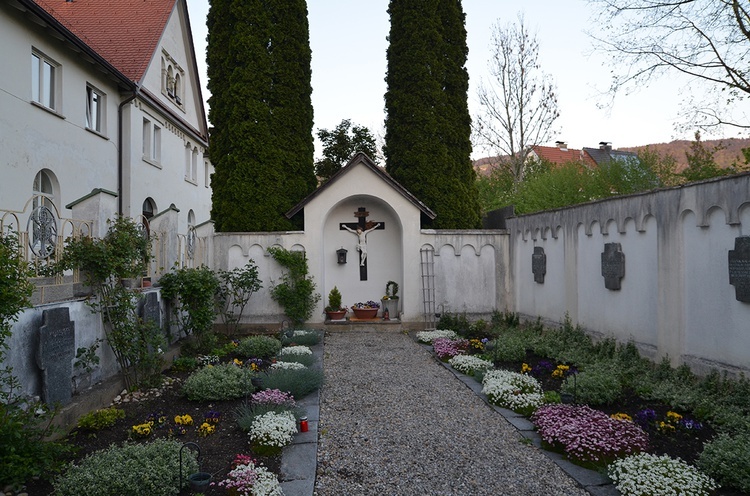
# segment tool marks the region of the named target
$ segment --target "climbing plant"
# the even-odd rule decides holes
[[[273,247],[268,250],[272,256],[286,271],[281,281],[273,286],[271,290],[271,297],[283,307],[286,314],[295,325],[300,325],[310,318],[315,306],[320,301],[321,295],[315,292],[316,286],[312,278],[308,276],[308,263],[304,252],[291,251],[278,247]]]

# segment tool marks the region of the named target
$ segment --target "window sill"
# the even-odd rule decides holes
[[[44,105],[36,101],[31,100],[30,103],[34,106],[45,111],[62,119],[65,119],[65,116],[60,113],[55,109],[47,107]]]
[[[143,155],[142,160],[145,162],[156,168],[161,169],[162,169],[162,165],[159,163]]]
[[[187,177],[185,177],[185,182],[186,182],[195,186],[199,186],[198,185],[197,181],[195,181]]]
[[[87,127],[86,130],[91,133],[103,139],[108,140],[109,140],[108,136],[107,136],[101,132],[95,130]]]

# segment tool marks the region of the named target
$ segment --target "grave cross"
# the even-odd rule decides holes
[[[601,273],[605,280],[605,288],[612,290],[621,290],[621,280],[625,274],[625,256],[622,251],[620,243],[605,243],[605,248],[603,253],[601,253]]]
[[[735,287],[735,296],[737,301],[750,303],[750,236],[740,236],[735,239],[735,249],[728,252],[729,283]]]
[[[355,223],[340,223],[340,230],[346,230],[357,235],[358,237],[357,251],[359,252],[360,280],[367,281],[367,247],[366,238],[368,233],[374,230],[381,230],[385,229],[385,224],[381,222],[368,221],[369,212],[367,212],[365,207],[359,207],[357,212],[354,212],[354,216],[359,220]]]

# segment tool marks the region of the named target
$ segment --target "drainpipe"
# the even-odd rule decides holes
[[[123,173],[123,117],[122,115],[124,106],[133,101],[138,95],[138,89],[136,88],[132,94],[120,103],[118,107],[118,184],[117,188],[118,198],[118,213],[121,217],[123,213],[123,180],[124,182]]]

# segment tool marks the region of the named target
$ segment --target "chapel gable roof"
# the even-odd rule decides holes
[[[25,3],[36,5],[58,22],[73,35],[102,57],[127,78],[135,82],[140,81],[149,65],[177,0],[77,0],[73,1],[57,0],[25,0]]]
[[[351,169],[360,165],[365,166],[382,179],[387,184],[399,193],[429,218],[434,219],[437,215],[428,207],[388,174],[384,169],[376,165],[367,155],[362,152],[357,152],[346,165],[340,169],[325,183],[319,187],[296,205],[284,215],[289,219],[300,211],[311,201],[344,177]]]

